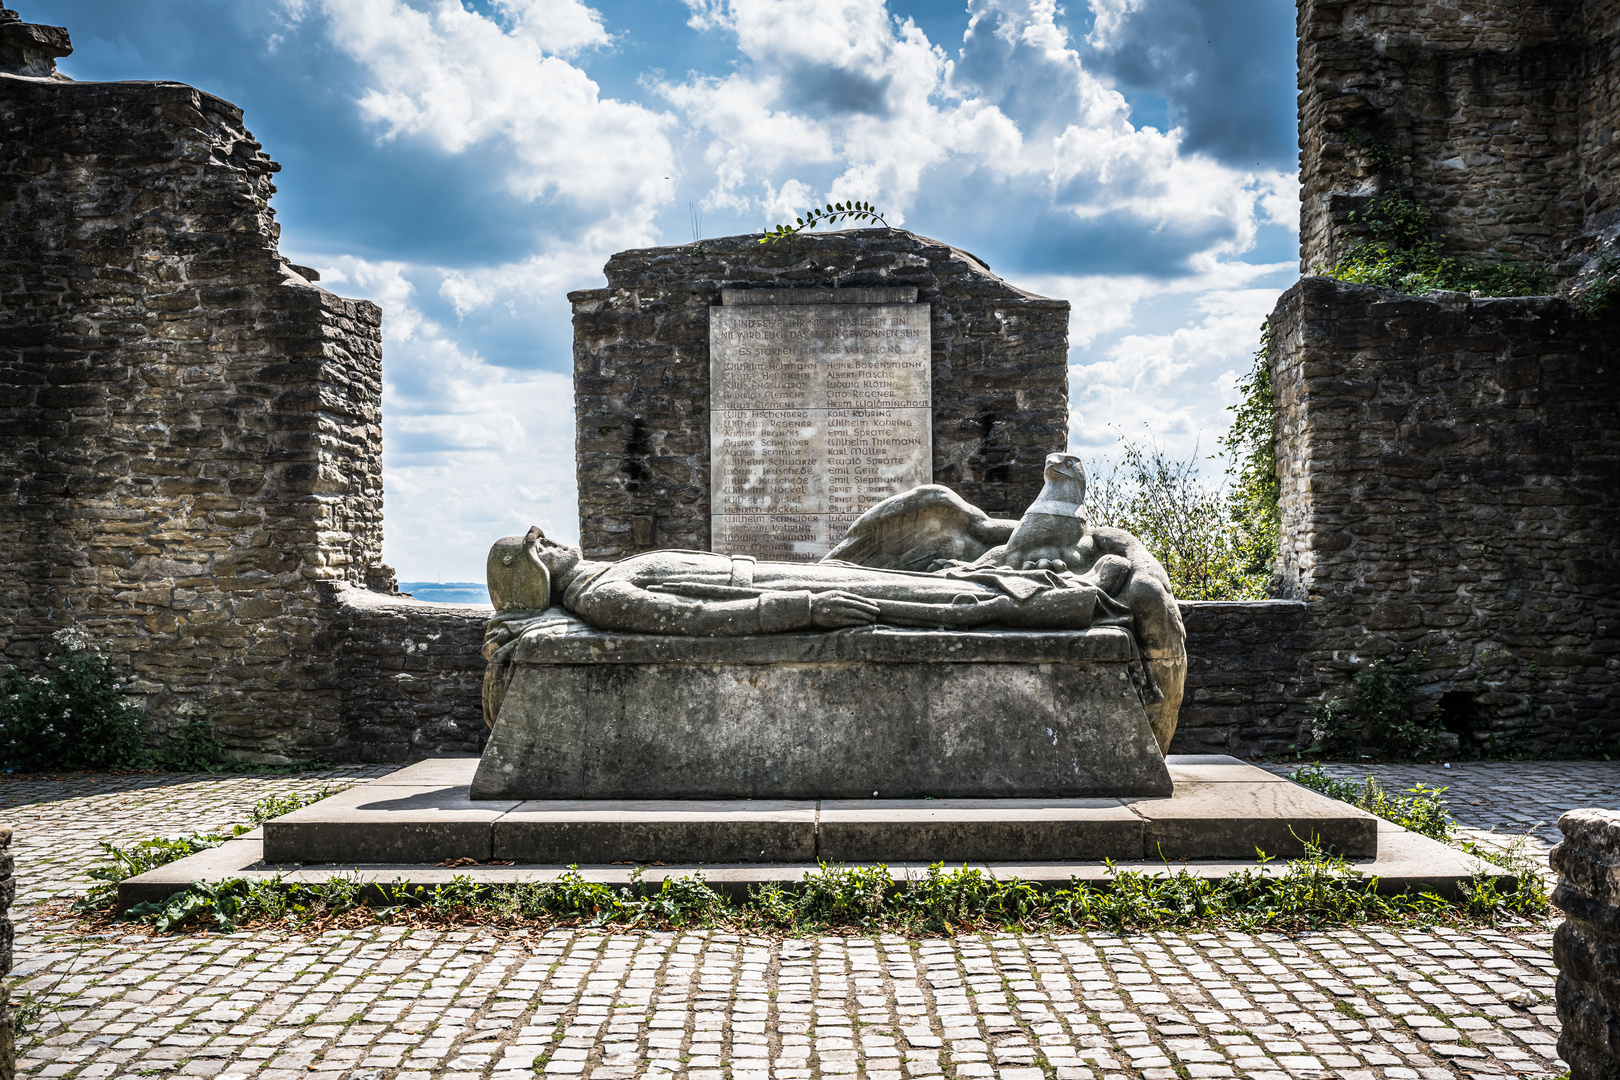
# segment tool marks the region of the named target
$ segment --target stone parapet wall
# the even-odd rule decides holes
[[[1613,114],[1615,96],[1602,97],[1604,83],[1613,81],[1613,57],[1601,51],[1604,34],[1612,34],[1614,0],[1425,0],[1397,5],[1377,0],[1299,0],[1298,17],[1302,208],[1301,267],[1306,274],[1333,264],[1357,229],[1348,216],[1395,182],[1435,215],[1451,250],[1471,255],[1557,264],[1564,241],[1579,232],[1595,205],[1586,195],[1601,172],[1600,199],[1613,204],[1612,149],[1596,146]],[[1583,184],[1583,169],[1597,169]]]
[[[1425,690],[1435,696],[1451,691],[1481,732],[1520,733],[1546,746],[1565,745],[1595,725],[1612,732],[1620,711],[1620,471],[1620,310],[1590,321],[1556,298],[1472,299],[1459,293],[1417,297],[1320,278],[1305,278],[1285,293],[1271,319],[1271,367],[1276,405],[1282,528],[1281,572],[1286,596],[1310,602],[1310,627],[1303,657],[1331,689],[1377,654],[1426,651]]]
[[[576,445],[581,541],[587,557],[613,559],[655,548],[709,549],[709,308],[720,303],[721,288],[806,288],[917,287],[919,301],[932,307],[933,478],[994,515],[1020,515],[1042,487],[1044,457],[1067,444],[1067,302],[1034,296],[1005,283],[970,254],[901,230],[875,229],[804,235],[762,246],[756,236],[734,236],[683,246],[619,252],[605,266],[608,288],[574,292]]]
[[[1179,606],[1186,631],[1189,666],[1176,732],[1170,749],[1172,753],[1284,754],[1296,744],[1303,703],[1313,700],[1323,690],[1320,678],[1308,660],[1311,644],[1311,609],[1303,602],[1285,600],[1239,602],[1180,601]]]
[[[0,518],[0,658],[29,663],[51,631],[72,624],[109,643],[161,728],[189,704],[209,710],[233,750],[266,758],[321,754],[338,740],[338,699],[321,684],[314,642],[322,623],[323,584],[392,583],[380,561],[382,533],[380,310],[318,289],[281,258],[270,201],[276,167],[246,130],[235,105],[175,83],[77,83],[0,75]]]
[[[14,1005],[10,999],[10,981],[7,977],[13,968],[15,935],[11,912],[16,896],[15,862],[12,845],[13,829],[8,825],[0,825],[0,1080],[13,1080],[15,1073],[15,1037]]]
[[[1620,811],[1609,809],[1579,809],[1566,812],[1557,823],[1565,839],[1551,850],[1550,862],[1560,879],[1551,901],[1566,916],[1554,934],[1553,955],[1559,970],[1556,986],[1556,1011],[1562,1028],[1557,1047],[1560,1057],[1569,1065],[1571,1080],[1620,1080]]]
[[[481,653],[485,623],[494,611],[482,605],[432,603],[356,588],[336,589],[315,643],[316,652],[330,665],[325,686],[340,696],[339,737],[326,753],[333,761],[402,762],[426,757],[479,754],[487,734],[482,712],[482,685],[485,665]]]

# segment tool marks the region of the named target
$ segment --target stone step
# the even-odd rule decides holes
[[[264,859],[271,864],[348,863],[431,864],[458,859],[536,864],[690,863],[1067,862],[1086,860],[1254,859],[1258,851],[1280,859],[1302,855],[1310,842],[1352,858],[1377,855],[1377,818],[1234,759],[1217,756],[1174,756],[1167,762],[1176,790],[1167,798],[749,800],[470,800],[467,787],[476,758],[425,761],[264,824]]]
[[[368,887],[396,886],[432,888],[460,877],[481,885],[552,882],[571,869],[567,864],[441,866],[419,863],[269,865],[264,861],[262,838],[250,835],[128,879],[118,885],[120,907],[164,899],[193,882],[217,882],[233,878],[313,885],[339,875]],[[1376,858],[1351,859],[1349,864],[1385,894],[1425,889],[1453,898],[1475,873],[1495,879],[1504,890],[1513,888],[1513,876],[1463,852],[1385,821],[1378,821],[1379,852]],[[1000,880],[1019,879],[1044,889],[1065,888],[1075,881],[1107,888],[1120,870],[1162,875],[1185,871],[1199,877],[1220,878],[1240,872],[1281,873],[1287,866],[1281,859],[1262,865],[1253,859],[1166,861],[1115,861],[1113,872],[1100,860],[1054,862],[972,861],[962,864]],[[710,887],[739,900],[755,886],[772,882],[792,889],[820,870],[804,863],[782,864],[689,863],[665,865],[578,865],[577,873],[586,880],[618,887],[636,883],[655,890],[664,879],[700,875]],[[926,874],[928,863],[885,863],[897,884]]]

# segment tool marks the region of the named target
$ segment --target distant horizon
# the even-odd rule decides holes
[[[68,27],[75,50],[58,65],[74,80],[180,80],[234,102],[280,171],[274,201],[283,252],[339,295],[375,300],[384,307],[384,560],[412,580],[477,578],[490,542],[537,524],[556,539],[577,540],[569,290],[602,286],[601,266],[614,251],[760,231],[830,200],[872,201],[891,223],[974,252],[1014,286],[1070,301],[1070,450],[1089,460],[1118,460],[1120,435],[1157,442],[1178,459],[1214,452],[1276,296],[1297,278],[1298,201],[1293,0],[1085,0],[1063,7],[1046,0],[683,0],[274,0],[260,5],[207,0],[16,0],[23,19]]]

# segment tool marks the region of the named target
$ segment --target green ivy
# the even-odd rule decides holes
[[[1262,324],[1259,348],[1255,353],[1250,371],[1237,383],[1242,400],[1227,409],[1235,415],[1231,429],[1218,441],[1228,457],[1228,513],[1237,533],[1245,579],[1258,585],[1261,597],[1266,596],[1280,547],[1279,481],[1276,466],[1274,396],[1269,364],[1270,322]]]
[[[1373,201],[1366,209],[1349,214],[1350,221],[1360,224],[1369,235],[1353,244],[1325,275],[1348,282],[1375,285],[1413,294],[1453,291],[1476,293],[1483,296],[1547,295],[1554,291],[1554,283],[1545,267],[1511,260],[1489,263],[1478,263],[1443,254],[1443,241],[1436,232],[1432,213],[1400,192]]]

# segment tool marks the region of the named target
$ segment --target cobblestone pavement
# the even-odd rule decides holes
[[[1324,771],[1331,776],[1359,780],[1371,772],[1385,789],[1400,794],[1421,784],[1429,788],[1447,788],[1444,797],[1462,836],[1496,848],[1506,847],[1519,836],[1527,838],[1526,849],[1545,865],[1545,854],[1560,838],[1556,822],[1565,811],[1579,807],[1620,808],[1620,762],[1580,761],[1534,761],[1530,762],[1456,762],[1448,764],[1324,764]],[[1285,776],[1299,765],[1268,763],[1263,767]]]
[[[252,804],[268,796],[353,784],[384,770],[345,770],[288,777],[81,777],[0,781],[0,821],[16,826],[20,899],[13,997],[34,995],[47,1009],[20,1046],[22,1076],[100,1080],[170,1075],[289,1080],[519,1080],[537,1075],[606,1080],[802,1080],[823,1076],[889,1080],[932,1076],[1010,1080],[1184,1080],[1236,1076],[1273,1080],[1445,1080],[1456,1075],[1559,1074],[1548,928],[1394,930],[1370,926],[1301,935],[1227,933],[1000,935],[909,941],[899,938],[765,939],[718,933],[657,934],[429,932],[396,926],[304,936],[282,931],[156,938],[140,932],[86,935],[40,909],[38,901],[79,891],[99,838],[133,839],[247,822]],[[1473,765],[1454,768],[1455,807],[1465,824],[1511,822],[1518,774],[1492,776]],[[1600,804],[1614,789],[1613,766],[1551,764],[1536,797],[1550,807]],[[1409,786],[1406,772],[1380,769],[1391,785]]]

